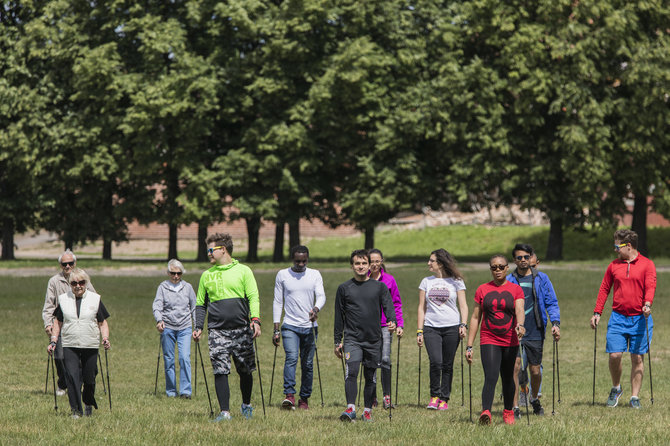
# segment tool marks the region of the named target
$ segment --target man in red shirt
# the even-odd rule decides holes
[[[622,393],[620,382],[622,373],[622,354],[626,351],[630,352],[632,365],[631,370],[631,393],[630,406],[636,409],[641,408],[638,395],[641,387],[644,368],[644,354],[647,353],[653,331],[653,321],[651,317],[651,309],[656,287],[656,271],[654,263],[637,251],[638,235],[632,230],[617,230],[614,235],[614,248],[619,256],[608,266],[599,291],[593,316],[590,322],[593,329],[597,326],[611,288],[613,287],[613,311],[608,323],[606,350],[609,354],[609,367],[613,385],[607,403],[607,407],[615,407]]]

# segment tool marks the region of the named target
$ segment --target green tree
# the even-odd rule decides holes
[[[40,153],[43,130],[49,125],[50,116],[45,108],[44,96],[40,92],[42,75],[44,75],[44,65],[31,59],[26,48],[26,25],[41,14],[41,5],[31,2],[5,2],[0,10],[0,99],[0,216],[0,230],[2,234],[2,260],[14,259],[14,235],[35,226],[40,211],[47,211],[39,190],[38,175],[44,167]]]
[[[206,152],[203,144],[213,129],[212,113],[217,107],[217,78],[215,70],[206,58],[196,52],[200,30],[191,26],[189,19],[190,2],[166,2],[149,1],[130,5],[126,19],[116,28],[121,37],[124,74],[119,78],[126,88],[128,103],[120,128],[134,152],[137,170],[155,185],[154,209],[157,221],[168,224],[169,232],[168,258],[177,258],[177,229],[180,224],[189,223],[198,218],[197,213],[185,213],[179,199],[187,185],[186,169],[197,170],[203,165],[200,154]]]

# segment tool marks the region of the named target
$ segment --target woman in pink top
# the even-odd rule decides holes
[[[393,276],[386,272],[386,268],[383,262],[384,260],[382,252],[378,249],[372,249],[369,251],[370,259],[370,278],[383,282],[389,289],[394,307],[397,323],[397,327],[396,331],[398,338],[402,338],[404,325],[402,309],[402,303],[396,282]],[[391,389],[391,334],[386,330],[382,330],[383,338],[382,352],[381,375],[383,394],[383,405],[384,409],[388,409],[391,403],[390,395]],[[385,316],[382,311],[381,322],[381,326],[386,327],[387,325]],[[374,394],[376,403],[376,386]]]

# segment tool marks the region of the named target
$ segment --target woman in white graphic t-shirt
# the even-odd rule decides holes
[[[417,343],[421,348],[425,344],[430,363],[430,401],[426,408],[436,410],[447,410],[450,396],[453,373],[453,361],[461,339],[466,336],[468,312],[463,277],[457,268],[453,257],[445,249],[437,249],[431,253],[427,266],[433,275],[425,278],[420,282],[419,293]]]

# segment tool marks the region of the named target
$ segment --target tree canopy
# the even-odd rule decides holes
[[[590,224],[613,226],[631,198],[635,204],[633,226],[640,234],[643,253],[648,207],[670,216],[670,59],[670,6],[662,0],[541,0],[536,2],[480,0],[403,2],[399,1],[303,0],[275,1],[252,0],[102,1],[5,1],[0,11],[0,196],[3,259],[13,258],[14,234],[35,228],[56,232],[66,245],[103,240],[103,257],[111,258],[112,243],[125,241],[130,221],[167,223],[170,235],[168,257],[177,257],[177,227],[197,222],[202,243],[209,224],[232,219],[245,219],[249,237],[248,261],[256,261],[261,220],[276,223],[275,261],[284,258],[284,226],[289,226],[289,245],[300,242],[299,220],[315,218],[333,226],[350,223],[365,233],[365,246],[374,247],[374,228],[402,211],[455,204],[466,210],[512,204],[544,211],[551,225],[547,258],[562,258],[562,231]]]

